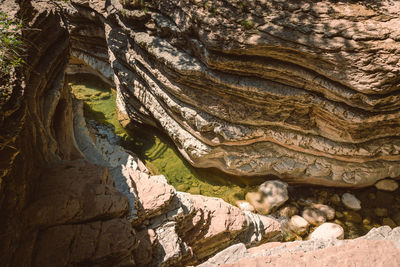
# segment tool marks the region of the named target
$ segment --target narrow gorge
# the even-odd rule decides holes
[[[222,0],[0,0],[1,59],[0,94],[0,260],[1,266],[221,266],[320,266],[355,265],[400,266],[400,24],[400,2],[395,0],[370,1]]]

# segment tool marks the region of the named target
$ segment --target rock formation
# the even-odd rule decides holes
[[[116,145],[112,130],[94,122],[86,122],[83,116],[82,103],[71,98],[67,74],[79,72],[89,72],[111,83],[110,70],[107,55],[108,44],[102,31],[96,31],[100,18],[82,9],[78,10],[66,3],[42,1],[23,1],[19,3],[9,0],[0,7],[12,18],[24,15],[24,27],[21,33],[26,42],[26,65],[9,73],[10,81],[1,85],[10,92],[1,101],[1,157],[2,161],[1,184],[1,261],[4,266],[68,266],[85,265],[114,266],[120,264],[124,266],[142,265],[159,266],[195,263],[234,243],[243,242],[251,246],[270,240],[280,240],[280,224],[272,218],[243,211],[219,199],[192,195],[176,191],[163,176],[151,176],[142,162],[133,154]],[[86,26],[82,31],[86,36],[86,42],[79,42],[79,20]],[[79,43],[84,51],[92,51],[92,57],[77,52]],[[92,28],[87,28],[91,19],[95,21]]]
[[[258,247],[248,249],[242,244],[236,244],[222,251],[199,266],[203,267],[222,266],[261,266],[265,265],[278,266],[321,266],[321,264],[327,266],[347,265],[370,266],[371,262],[375,262],[380,266],[397,266],[400,262],[400,227],[392,230],[387,226],[370,231],[367,235],[354,240],[321,239],[283,243],[275,242],[262,245]]]
[[[111,129],[93,122],[87,126],[83,117],[82,106],[77,100],[74,105],[74,127],[77,144],[87,159],[93,163],[109,168],[115,182],[116,188],[126,196],[129,201],[130,210],[127,217],[138,232],[139,247],[133,255],[136,263],[140,265],[149,264],[153,266],[196,263],[206,257],[236,242],[243,242],[249,245],[253,245],[270,240],[277,240],[281,237],[280,224],[273,218],[248,212],[244,212],[220,199],[178,192],[168,183],[163,175],[151,176],[142,162],[136,157],[116,144],[112,144],[109,140],[116,139]],[[146,250],[146,255],[140,252]],[[92,134],[90,138],[89,130]]]
[[[309,1],[147,1],[144,7],[135,1],[94,1],[73,1],[81,16],[86,12],[90,27],[95,23],[100,31],[91,31],[92,36],[100,34],[105,37],[115,85],[118,91],[118,106],[120,119],[126,123],[130,121],[140,122],[159,127],[171,137],[187,160],[197,167],[216,167],[226,172],[238,175],[275,175],[290,182],[343,186],[366,186],[386,177],[398,178],[400,174],[399,135],[399,43],[400,5],[395,1],[351,2]],[[76,37],[72,54],[102,72],[105,59],[105,43],[97,52],[84,48],[89,45],[96,47],[100,44],[88,43]],[[82,25],[76,27],[73,35],[89,31]]]
[[[116,145],[112,131],[106,126],[84,121],[81,103],[71,98],[67,74],[87,72],[116,87],[119,120],[128,127],[133,121],[159,127],[171,137],[186,159],[197,167],[216,167],[228,173],[243,175],[276,175],[291,182],[344,186],[366,186],[386,177],[396,178],[400,175],[398,135],[399,129],[399,43],[400,5],[393,1],[380,1],[374,4],[331,3],[327,1],[217,1],[213,2],[160,0],[145,1],[89,0],[53,1],[5,0],[0,3],[0,11],[22,19],[24,26],[19,30],[25,42],[24,65],[14,69],[1,81],[0,121],[0,238],[0,261],[3,266],[168,266],[201,263],[214,254],[239,242],[237,256],[250,257],[255,261],[269,253],[268,244],[254,249],[250,247],[281,238],[280,224],[273,218],[241,210],[217,198],[205,197],[176,191],[162,175],[152,175],[134,154]],[[398,228],[384,234],[385,241],[360,241],[360,246],[381,246],[390,249],[391,262],[398,259]],[[339,241],[351,251],[356,243]],[[374,251],[373,258],[383,251]]]

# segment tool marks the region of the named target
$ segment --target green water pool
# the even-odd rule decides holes
[[[189,192],[189,193],[222,198],[229,203],[234,204],[236,200],[243,199],[248,191],[255,191],[257,187],[246,185],[246,179],[226,174],[214,169],[205,169],[195,168],[188,163],[180,154],[173,143],[168,137],[158,130],[154,128],[143,126],[140,128],[130,131],[123,128],[118,121],[116,112],[115,99],[115,90],[94,77],[81,75],[72,77],[70,84],[75,97],[84,101],[84,113],[86,118],[95,120],[100,123],[108,125],[114,128],[115,134],[121,138],[121,145],[125,148],[132,151],[138,155],[146,165],[153,175],[162,174],[167,178],[168,182],[172,185],[179,191]]]

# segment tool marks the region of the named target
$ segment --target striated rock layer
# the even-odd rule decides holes
[[[68,83],[68,73],[89,72],[110,83],[110,66],[104,56],[108,48],[101,31],[95,31],[102,21],[92,12],[79,11],[68,3],[47,1],[20,1],[8,0],[1,3],[0,10],[13,19],[24,17],[21,35],[25,41],[26,63],[8,74],[9,81],[0,80],[1,97],[0,106],[0,165],[0,262],[5,266],[162,266],[194,264],[204,260],[212,254],[238,242],[253,246],[271,240],[280,240],[280,224],[272,218],[242,211],[220,199],[192,195],[176,191],[166,180],[164,176],[151,176],[142,162],[133,154],[116,145],[118,140],[111,129],[92,121],[87,122],[83,116],[83,103],[73,98]],[[82,45],[91,55],[75,53],[78,37],[70,33],[79,32],[79,19],[89,27],[88,18],[94,19],[92,33],[83,31],[88,37]],[[91,47],[87,41],[94,40]]]
[[[103,64],[109,59],[118,96],[119,118],[126,124],[130,121],[140,122],[159,127],[171,137],[187,160],[197,167],[215,167],[234,175],[276,175],[290,182],[359,187],[370,185],[386,177],[398,178],[400,174],[399,102],[400,42],[400,4],[396,1],[360,2],[302,1],[187,1],[159,0],[147,1],[144,7],[137,1],[108,1],[73,0],[80,17],[86,13],[85,23],[80,22],[71,14],[71,21],[75,21],[73,56],[109,77],[110,69]],[[79,38],[87,23],[97,25],[98,32],[92,31],[92,39]],[[93,40],[103,38],[103,46]]]

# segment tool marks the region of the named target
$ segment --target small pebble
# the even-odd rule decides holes
[[[344,216],[344,214],[342,212],[338,211],[336,211],[335,214],[337,218],[343,218]]]
[[[397,181],[390,179],[383,179],[385,180],[381,180],[376,183],[375,186],[378,190],[388,191],[392,192],[396,190],[399,186],[397,182]]]
[[[298,209],[294,206],[290,205],[288,205],[283,207],[279,210],[279,214],[280,216],[289,218],[297,214],[298,213]]]
[[[319,210],[315,208],[309,208],[311,207],[304,209],[302,213],[302,217],[311,224],[316,226],[321,225],[321,224],[326,222],[326,215],[322,212]]]
[[[388,210],[385,208],[375,208],[374,211],[375,215],[379,217],[386,217],[388,214]]]
[[[330,199],[331,202],[336,205],[339,205],[341,201],[340,196],[338,194],[334,194]]]
[[[343,213],[345,217],[345,220],[349,222],[357,223],[361,223],[362,221],[362,216],[359,214],[353,211],[344,211]]]
[[[295,215],[291,217],[291,218],[288,225],[289,225],[289,229],[301,236],[305,234],[307,232],[310,225],[303,217],[296,215]]]
[[[368,216],[366,219],[365,217],[362,221],[362,222],[364,225],[368,225],[371,224],[372,221],[371,220]]]
[[[322,204],[312,204],[311,207],[319,210],[320,211],[324,213],[327,220],[333,220],[335,216],[335,209],[332,208],[332,207]]]
[[[343,194],[341,199],[344,205],[348,208],[354,210],[360,210],[361,208],[361,201],[358,199],[353,195],[349,193],[344,193],[346,194]]]

